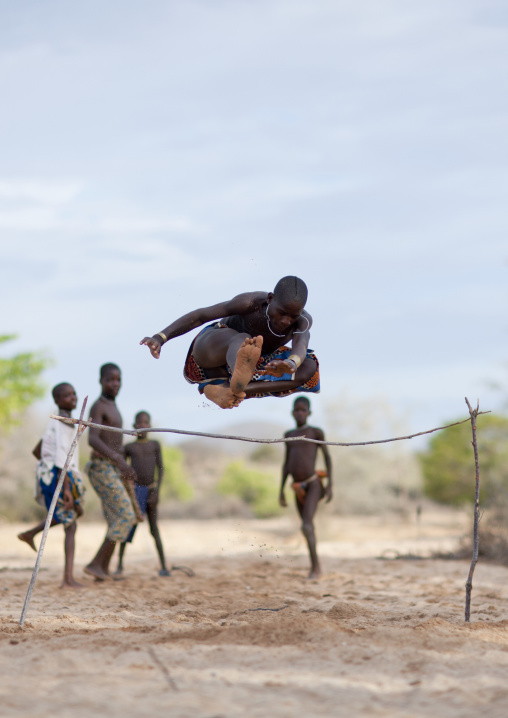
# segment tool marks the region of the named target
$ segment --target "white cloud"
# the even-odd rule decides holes
[[[4,178],[0,180],[0,201],[5,200],[22,200],[55,206],[67,203],[76,198],[83,187],[83,183],[79,181],[61,181],[29,179],[14,179]]]

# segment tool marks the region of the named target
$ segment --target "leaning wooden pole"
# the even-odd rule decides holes
[[[33,590],[37,577],[44,549],[47,536],[53,517],[57,501],[61,491],[65,477],[78,442],[86,427],[82,422],[87,402],[88,397],[86,397],[83,403],[78,424],[76,435],[72,443],[65,463],[60,473],[56,488],[50,505],[37,556],[35,565],[26,596],[19,623],[21,627],[23,626]]]
[[[466,583],[465,619],[466,623],[470,621],[470,612],[472,585],[473,574],[477,563],[479,550],[479,513],[480,481],[478,452],[476,430],[476,421],[479,411],[479,402],[477,402],[477,408],[473,410],[466,396],[465,400],[469,410],[472,429],[472,435],[473,439],[472,443],[474,452],[476,476],[475,485],[475,498],[474,511],[473,534],[473,555],[469,572]]]

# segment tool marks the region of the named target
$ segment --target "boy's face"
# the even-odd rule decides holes
[[[293,416],[298,426],[303,426],[306,422],[311,413],[310,408],[306,402],[301,401],[297,401],[294,406],[293,412]]]
[[[273,294],[272,297],[269,301],[267,311],[273,330],[279,333],[284,333],[301,315],[304,307],[300,303],[294,302],[279,302]]]
[[[119,370],[115,369],[109,369],[101,380],[101,384],[104,396],[111,398],[115,398],[119,392],[121,385],[121,374]]]
[[[141,414],[135,421],[133,425],[134,429],[138,430],[139,429],[147,429],[151,428],[150,417],[146,414]],[[137,435],[140,439],[147,435],[147,432],[143,432]]]
[[[71,411],[75,409],[77,405],[77,397],[76,393],[74,389],[71,385],[66,385],[60,389],[56,398],[56,403],[59,408],[67,411]]]

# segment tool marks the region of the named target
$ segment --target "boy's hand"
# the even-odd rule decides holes
[[[328,484],[325,490],[324,496],[325,500],[325,503],[330,503],[330,502],[332,498],[332,488],[330,484]]]
[[[134,485],[132,479],[125,479],[124,484],[128,495],[131,501],[132,506],[138,523],[144,522],[144,517],[137,500]]]
[[[69,511],[73,509],[74,505],[74,500],[72,494],[70,490],[64,488],[63,493],[63,497],[64,509],[65,511]]]
[[[260,374],[268,374],[275,377],[279,378],[286,374],[294,374],[296,370],[296,363],[292,360],[273,360],[266,365],[264,370],[257,372]]]
[[[279,503],[281,507],[287,507],[287,504],[284,493],[282,490],[279,495]]]
[[[146,345],[149,349],[152,356],[157,359],[160,357],[160,352],[162,344],[162,341],[153,336],[154,337],[146,337],[140,341],[140,345]]]
[[[136,481],[137,476],[135,471],[121,456],[117,464],[118,469],[124,479],[132,481]]]

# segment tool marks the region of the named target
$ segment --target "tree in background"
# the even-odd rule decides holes
[[[424,478],[424,491],[429,498],[442,503],[455,504],[475,501],[475,468],[473,451],[471,426],[469,422],[442,431],[434,435],[430,442],[427,450],[419,454]],[[492,414],[477,417],[477,435],[480,469],[481,502],[489,506],[499,502],[505,503],[508,496],[508,418]]]
[[[42,372],[50,365],[50,360],[41,354],[30,352],[15,355],[9,358],[0,357],[0,428],[7,429],[20,421],[23,411],[37,399],[43,396],[45,388],[41,380]],[[0,335],[0,345],[15,339],[17,335]]]

